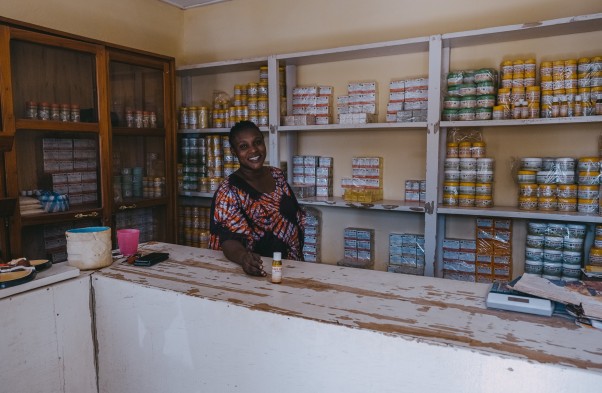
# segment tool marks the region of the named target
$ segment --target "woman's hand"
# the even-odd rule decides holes
[[[242,256],[241,261],[241,265],[246,274],[256,276],[260,276],[264,277],[268,274],[264,271],[262,261],[260,255],[257,254],[250,251],[246,251]]]

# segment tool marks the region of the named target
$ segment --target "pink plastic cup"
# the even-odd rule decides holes
[[[121,229],[117,231],[117,240],[119,248],[121,254],[125,256],[130,256],[136,253],[138,248],[139,236],[140,231],[137,229]]]

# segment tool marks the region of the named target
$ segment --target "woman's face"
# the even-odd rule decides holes
[[[252,129],[246,129],[241,131],[235,136],[233,145],[231,146],[235,155],[237,156],[241,167],[252,170],[256,170],[261,169],[266,158],[266,148],[262,134],[256,130]]]

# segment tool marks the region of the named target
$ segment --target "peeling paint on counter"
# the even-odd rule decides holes
[[[602,331],[580,328],[568,320],[486,309],[485,302],[488,285],[461,282],[425,277],[409,276],[335,266],[283,260],[286,277],[280,285],[273,287],[268,278],[246,276],[239,266],[226,260],[222,252],[161,243],[145,244],[143,252],[168,252],[171,256],[168,260],[151,267],[138,267],[118,262],[93,274],[93,279],[104,277],[199,298],[222,302],[252,310],[376,332],[409,340],[418,340],[436,345],[449,345],[503,356],[523,358],[533,362],[558,364],[602,372]],[[266,267],[271,260],[264,258]]]

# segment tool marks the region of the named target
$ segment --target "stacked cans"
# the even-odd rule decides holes
[[[587,229],[585,224],[567,224],[551,222],[533,222],[527,223],[527,233],[524,269],[526,273],[535,274],[550,279],[561,279],[567,281],[576,280],[581,277],[581,269],[583,261],[583,247]]]
[[[178,188],[182,191],[198,191],[198,179],[206,176],[206,161],[207,151],[205,138],[195,135],[190,135],[181,139],[181,156],[182,164],[178,168]]]
[[[473,207],[493,207],[493,199],[494,159],[486,157],[486,146],[484,142],[469,142],[465,141],[460,143],[450,142],[447,146],[447,157],[444,163],[443,205],[448,206]]]
[[[585,157],[578,160],[571,158],[530,157],[521,159],[517,178],[519,185],[519,210],[538,210],[547,211],[578,212],[588,214],[597,214],[599,210],[600,160],[596,157]]]
[[[495,104],[495,96],[497,89],[497,70],[487,69],[457,71],[449,73],[447,77],[447,94],[444,98],[443,103],[443,107],[442,120],[447,121],[468,120],[488,120],[492,119],[492,109]]]
[[[310,207],[306,207],[306,220],[304,230],[303,260],[307,262],[320,262],[321,258],[320,254],[321,250],[320,242],[321,226],[321,213],[316,209]]]
[[[497,101],[497,105],[494,109],[494,113],[501,112],[501,117],[496,116],[496,120],[503,119],[514,119],[535,118],[539,118],[540,102],[540,87],[535,85],[536,77],[536,63],[535,59],[517,60],[507,60],[502,62],[501,67],[501,86],[498,92]]]
[[[188,205],[181,205],[179,211],[179,216],[178,237],[180,244],[193,247],[208,248],[209,242],[209,219],[210,209],[207,207],[194,206]]]
[[[595,234],[594,243],[592,247],[590,248],[589,252],[588,265],[599,268],[602,267],[602,225],[596,225],[595,230]]]

